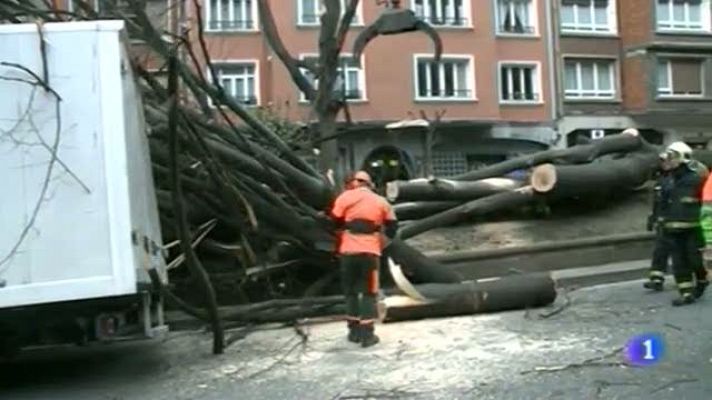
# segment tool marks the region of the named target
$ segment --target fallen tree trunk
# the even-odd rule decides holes
[[[460,274],[456,272],[449,267],[427,257],[419,251],[407,244],[402,239],[394,239],[389,244],[384,251],[384,255],[391,258],[397,263],[402,266],[404,272],[411,281],[418,283],[432,282],[435,283],[451,283],[460,282],[463,280]]]
[[[532,173],[531,184],[536,193],[546,194],[547,199],[557,199],[577,197],[592,197],[604,198],[613,194],[631,191],[640,186],[650,179],[659,162],[658,155],[653,152],[636,152],[619,159],[605,160],[583,165],[561,165],[545,164],[534,169]]]
[[[415,289],[426,297],[427,301],[420,301],[405,297],[396,289],[387,289],[385,322],[390,322],[429,318],[433,318],[539,307],[550,304],[556,299],[556,289],[554,280],[547,274],[531,274],[529,275],[515,275],[489,281],[445,284],[432,284],[414,285]],[[274,300],[242,306],[221,307],[219,314],[223,320],[246,323],[266,323],[292,321],[307,318],[341,315],[345,312],[343,295],[294,299]],[[187,308],[186,312],[201,319],[205,318],[204,312],[199,309]]]
[[[544,163],[571,164],[589,163],[601,155],[613,153],[634,151],[642,147],[643,141],[637,131],[626,131],[628,132],[609,136],[596,140],[588,144],[579,145],[564,149],[553,149],[519,157],[459,175],[450,179],[461,181],[476,181],[489,178],[503,176],[512,171],[531,168]]]
[[[424,201],[420,202],[408,202],[396,204],[392,207],[399,221],[402,221],[420,219],[431,215],[457,206],[463,203],[460,202],[451,201]]]
[[[405,296],[391,297],[386,298],[386,314],[383,322],[393,322],[428,318],[453,316],[539,307],[553,303],[556,298],[556,283],[548,274],[530,274],[528,275],[515,275],[484,282],[470,282],[455,284],[436,284],[414,285],[415,289],[428,300],[418,301]]]
[[[407,181],[394,181],[387,184],[386,194],[389,201],[393,202],[412,201],[456,201],[460,200],[464,201],[476,199],[499,193],[516,189],[522,186],[521,182],[512,179],[502,178],[491,178],[472,182],[464,182],[442,179],[419,179]]]
[[[528,186],[513,191],[496,194],[469,202],[459,206],[431,216],[408,224],[400,230],[400,237],[404,240],[435,228],[450,225],[467,219],[476,216],[482,216],[494,212],[510,209],[524,205],[530,202],[534,199],[534,191]]]

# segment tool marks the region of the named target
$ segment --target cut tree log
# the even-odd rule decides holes
[[[537,167],[532,171],[531,184],[536,193],[546,194],[547,199],[557,199],[577,197],[606,197],[616,193],[631,191],[639,187],[649,180],[659,163],[658,155],[654,152],[636,152],[619,159],[604,160],[582,165],[561,165],[545,164]]]
[[[395,204],[393,207],[395,213],[398,220],[401,221],[420,219],[457,206],[463,203],[462,202],[450,201],[424,201],[420,202],[407,202]]]
[[[490,178],[477,181],[465,182],[443,179],[418,179],[407,181],[392,181],[387,184],[386,193],[388,200],[392,202],[415,201],[468,201],[511,190],[516,189],[522,186],[522,182],[516,180],[505,178]]]
[[[415,285],[414,289],[426,297],[426,301],[415,300],[404,295],[396,289],[386,289],[386,310],[384,322],[391,322],[429,318],[436,318],[539,307],[551,304],[556,298],[556,283],[548,274],[528,274],[503,277],[495,280],[446,284],[431,284]],[[220,314],[223,320],[247,323],[266,323],[292,321],[307,318],[341,315],[345,312],[343,295],[294,299],[272,300],[261,303],[220,308]],[[184,311],[205,320],[204,310],[188,308]]]
[[[402,266],[404,272],[411,281],[418,283],[432,282],[433,283],[455,283],[463,280],[461,275],[445,265],[431,259],[426,256],[400,239],[394,239],[389,243],[384,252],[385,256],[390,257],[397,263]]]
[[[515,170],[529,169],[535,166],[546,163],[565,164],[575,164],[588,163],[605,154],[635,151],[641,148],[644,142],[637,130],[628,130],[620,134],[608,136],[591,142],[587,144],[579,145],[564,149],[555,149],[543,151],[519,157],[456,176],[450,179],[461,181],[476,181],[484,179],[503,176]]]
[[[533,190],[529,185],[512,191],[495,194],[490,196],[475,200],[420,220],[412,222],[405,226],[400,231],[400,238],[404,240],[415,236],[435,228],[454,224],[465,220],[472,217],[486,215],[495,212],[515,208],[526,204],[532,201],[535,197]]]
[[[386,311],[384,322],[393,322],[428,318],[464,315],[539,307],[553,303],[556,298],[556,283],[548,274],[537,274],[514,275],[481,282],[465,282],[457,284],[435,284],[415,285],[414,288],[428,300],[420,301],[404,296],[386,297]]]

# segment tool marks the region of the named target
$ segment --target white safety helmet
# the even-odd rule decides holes
[[[692,158],[692,149],[685,143],[681,141],[678,141],[671,143],[661,155],[661,158],[668,160],[678,160],[684,163],[688,163]]]

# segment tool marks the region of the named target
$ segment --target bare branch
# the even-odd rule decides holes
[[[2,62],[1,65],[17,68],[33,76],[36,80],[35,86],[40,86],[44,88],[46,92],[52,94],[55,99],[55,130],[54,141],[51,147],[51,155],[42,186],[31,215],[28,222],[23,229],[15,243],[8,253],[0,260],[0,266],[6,264],[15,254],[26,238],[28,234],[33,228],[41,207],[45,200],[55,165],[58,158],[57,153],[60,141],[62,121],[61,118],[61,97],[33,72],[22,65]],[[9,263],[0,270],[0,274],[5,272],[9,267]]]
[[[271,7],[267,0],[257,0],[260,21],[262,25],[262,29],[267,41],[274,52],[287,69],[293,81],[296,85],[304,94],[307,100],[311,101],[316,97],[315,89],[312,84],[306,77],[300,69],[300,64],[289,52],[286,48],[282,40],[275,22]]]
[[[341,20],[339,28],[337,35],[337,45],[339,52],[343,49],[344,43],[349,30],[356,13],[360,0],[351,0],[347,5]]]
[[[178,164],[179,145],[178,132],[179,107],[178,102],[178,62],[174,49],[169,58],[169,74],[168,93],[170,97],[169,128],[169,146],[173,209],[176,215],[176,228],[179,233],[182,250],[186,257],[186,261],[194,280],[202,286],[204,296],[213,332],[213,354],[221,354],[224,350],[224,333],[221,320],[218,313],[216,296],[208,275],[197,256],[191,245],[191,239],[183,199],[181,180],[179,179]]]

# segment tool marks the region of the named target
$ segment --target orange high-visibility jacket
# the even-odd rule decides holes
[[[356,220],[366,220],[380,227],[384,225],[386,221],[395,221],[396,217],[390,204],[383,198],[365,187],[361,187],[345,191],[337,197],[331,212],[333,218],[347,223]],[[354,233],[347,230],[342,233],[338,244],[337,253],[344,254],[366,253],[380,256],[383,245],[382,230],[372,233]]]

